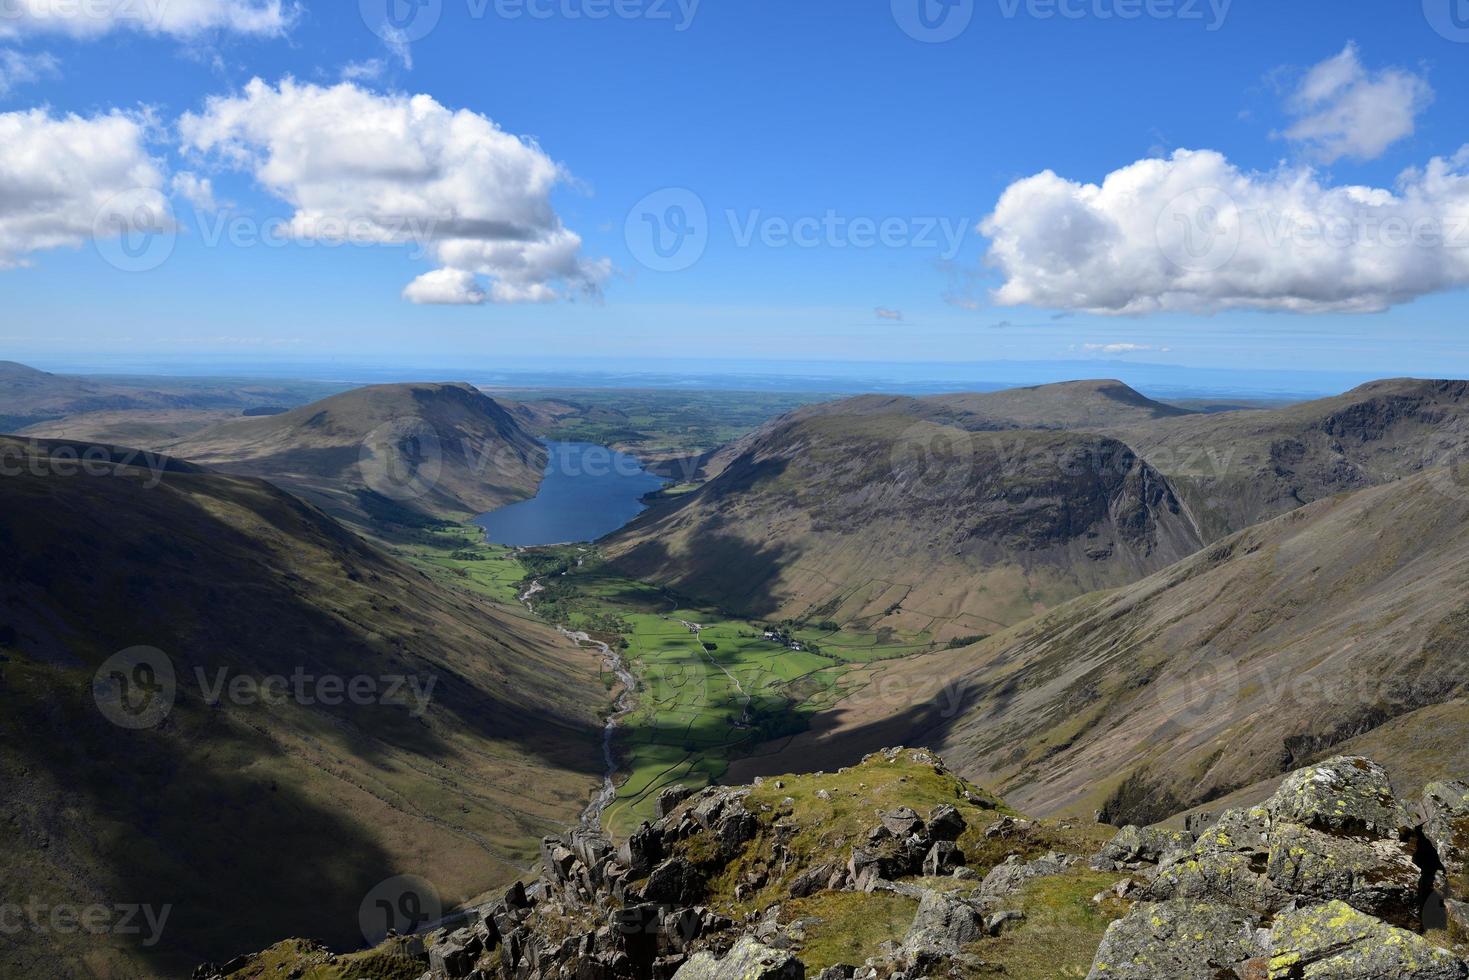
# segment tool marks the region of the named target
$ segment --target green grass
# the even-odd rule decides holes
[[[858,966],[877,954],[877,948],[882,942],[901,941],[911,926],[919,904],[915,899],[890,893],[823,892],[809,898],[790,901],[782,908],[782,923],[815,919],[804,930],[806,939],[801,949],[800,958],[810,976],[837,964]]]
[[[724,615],[653,585],[623,577],[612,571],[585,545],[519,550],[485,544],[477,528],[464,525],[425,533],[398,551],[422,568],[496,601],[523,610],[518,599],[533,578],[545,587],[531,600],[536,616],[552,624],[583,631],[618,647],[640,684],[634,711],[623,720],[616,743],[625,779],[603,822],[613,833],[626,833],[652,814],[659,791],[679,782],[697,788],[722,779],[732,762],[765,741],[805,731],[814,715],[833,706],[853,691],[852,666],[930,650],[929,637],[796,628],[791,635],[815,650],[796,651],[764,637],[766,625]],[[703,627],[697,638],[685,622]]]
[[[1068,977],[1085,978],[1108,925],[1125,912],[1124,904],[1114,898],[1097,905],[1091,898],[1117,882],[1117,873],[1100,873],[1081,868],[1056,877],[1037,879],[1022,890],[1019,907],[1026,917],[1021,926],[999,937],[979,941],[974,951],[985,961],[1003,963],[1005,976],[1014,980],[1051,980]]]

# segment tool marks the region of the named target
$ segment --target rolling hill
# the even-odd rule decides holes
[[[302,930],[351,949],[360,943],[359,906],[374,886],[393,875],[415,873],[433,883],[447,908],[517,876],[534,860],[539,837],[574,822],[601,776],[600,713],[608,702],[595,657],[513,610],[500,609],[386,556],[307,503],[263,481],[209,472],[195,465],[95,446],[0,439],[0,490],[0,783],[0,845],[8,854],[0,901],[75,907],[135,903],[172,909],[161,943],[144,947],[136,935],[0,934],[0,974],[12,976],[178,977],[203,960],[220,961]],[[114,724],[120,706],[149,707],[172,707],[146,725]],[[145,676],[114,656],[141,647],[157,650]]]
[[[533,495],[547,462],[544,448],[500,405],[468,384],[424,384],[373,385],[348,391],[280,415],[231,421],[189,436],[166,447],[170,453],[225,472],[262,477],[299,494],[335,514],[355,518],[412,515],[464,519]]]
[[[863,398],[851,413],[840,403],[798,410],[739,442],[719,476],[670,505],[655,509],[603,543],[619,570],[756,617],[859,624],[865,628],[931,636],[936,642],[991,633],[1078,594],[1131,582],[1193,552],[1201,542],[1165,480],[1118,441],[1090,434],[1024,430],[979,433],[913,416],[907,403],[897,411],[879,411]]]
[[[229,411],[236,415],[242,410],[266,406],[297,406],[340,390],[344,386],[317,382],[260,381],[247,379],[84,376],[44,372],[13,361],[0,361],[0,432],[13,433],[30,426],[97,412],[113,417],[107,423],[117,427],[120,413],[151,412],[186,421],[198,413]],[[138,445],[129,439],[125,444]]]

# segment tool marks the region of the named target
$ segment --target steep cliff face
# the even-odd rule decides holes
[[[1095,435],[1048,431],[975,432],[902,414],[847,414],[824,411],[798,413],[745,441],[718,477],[671,509],[656,510],[605,543],[619,568],[753,616],[822,619],[934,632],[939,639],[993,631],[1082,592],[1125,584],[1192,553],[1201,541],[1167,480],[1117,440]]]
[[[1338,396],[1270,411],[1244,411],[1170,419],[1106,428],[1171,479],[1211,540],[1323,498],[1400,479],[1437,466],[1462,466],[1469,446],[1469,381],[1399,379],[1375,382]]]

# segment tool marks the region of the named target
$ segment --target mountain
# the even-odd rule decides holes
[[[337,390],[342,386],[315,382],[273,382],[222,378],[157,378],[66,375],[44,372],[13,361],[0,361],[0,432],[14,433],[29,426],[89,413],[122,413],[140,411],[173,414],[182,419],[196,412],[233,410],[236,415],[242,410],[271,406],[293,407]]]
[[[1246,411],[1165,419],[1149,423],[1107,427],[1104,431],[1126,442],[1172,482],[1210,540],[1332,495],[1396,480],[1436,465],[1461,462],[1469,444],[1469,381],[1396,379],[1370,383],[1335,397],[1268,411]]]
[[[942,703],[893,700],[832,717],[764,764],[779,769],[784,756],[825,763],[901,733],[939,743],[965,774],[994,786],[1021,809],[1040,814],[1103,812],[1113,822],[1147,823],[1269,779],[1348,745],[1365,745],[1411,772],[1434,768],[1446,759],[1431,736],[1435,709],[1469,693],[1469,494],[1446,470],[1433,470],[1391,484],[1322,500],[1227,538],[1129,587],[1080,598],[970,648],[894,664],[880,680],[892,690],[932,689],[943,678],[949,695]]]
[[[1092,429],[1142,424],[1161,419],[1185,417],[1195,413],[1147,398],[1118,380],[1084,380],[979,393],[960,393],[921,397],[863,396],[819,406],[813,411],[837,414],[886,414],[898,412],[949,424],[973,431],[1013,429]]]
[[[608,701],[595,656],[518,613],[487,604],[380,552],[310,505],[262,480],[220,474],[168,458],[81,443],[0,441],[0,695],[6,708],[0,716],[0,846],[7,855],[0,902],[76,908],[131,903],[171,909],[161,943],[149,947],[137,936],[20,933],[0,937],[0,976],[180,977],[202,959],[222,960],[299,931],[351,948],[360,943],[359,906],[379,882],[410,871],[432,881],[446,908],[514,878],[534,859],[538,838],[574,822],[601,777],[600,719]]]
[[[764,427],[740,443],[719,476],[668,506],[656,508],[603,543],[618,569],[749,616],[849,624],[944,640],[991,633],[1081,593],[1131,582],[1192,553],[1201,543],[1166,481],[1117,440],[1091,434],[1021,430],[979,433],[913,416],[908,407],[882,412],[862,399],[852,412],[838,404],[802,409]]]
[[[413,515],[464,519],[534,495],[546,463],[545,449],[499,404],[468,384],[394,384],[357,388],[283,414],[224,423],[169,445],[169,453],[227,472],[262,477],[296,492],[334,513],[353,517]]]

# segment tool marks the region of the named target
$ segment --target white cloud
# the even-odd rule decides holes
[[[901,321],[905,318],[902,312],[884,307],[877,307],[874,314],[880,319],[892,321]]]
[[[7,95],[16,86],[37,81],[44,77],[55,75],[59,69],[59,62],[48,53],[27,53],[10,49],[0,49],[0,97]]]
[[[1218,152],[1177,150],[1170,158],[1142,160],[1109,174],[1100,185],[1069,181],[1049,171],[1012,183],[981,227],[992,242],[986,261],[1005,278],[993,298],[999,304],[1116,314],[1238,309],[1310,312],[1376,312],[1427,294],[1469,285],[1469,155],[1431,161],[1426,168],[1404,172],[1393,189],[1324,184],[1312,170],[1287,168],[1267,173],[1241,171]]]
[[[87,118],[71,115],[56,117],[41,109],[0,115],[0,212],[0,269],[28,264],[30,253],[60,247],[76,247],[91,239],[115,237],[127,231],[164,231],[174,224],[162,191],[164,179],[160,165],[146,152],[148,121],[119,112]]]
[[[578,293],[596,294],[611,271],[610,261],[583,259],[580,237],[563,225],[549,197],[566,175],[535,143],[507,134],[488,118],[467,110],[452,111],[426,95],[381,95],[347,82],[327,88],[286,79],[276,88],[256,78],[240,96],[209,98],[202,113],[185,115],[178,126],[187,150],[211,154],[228,164],[251,172],[263,187],[295,208],[289,231],[300,237],[418,244],[439,261],[441,275],[419,278],[403,294],[414,302],[545,302]],[[487,290],[466,275],[490,278]]]
[[[1324,163],[1332,163],[1344,157],[1370,161],[1381,156],[1391,144],[1414,134],[1416,117],[1433,101],[1434,92],[1424,78],[1398,68],[1369,73],[1361,63],[1356,45],[1350,42],[1340,54],[1311,68],[1288,101],[1287,109],[1298,119],[1283,135],[1288,139],[1303,144]]]
[[[0,6],[0,37],[50,33],[88,38],[123,29],[190,39],[210,31],[269,36],[284,33],[298,16],[298,8],[281,0],[5,0]]]
[[[449,268],[443,268],[424,273],[403,289],[403,297],[413,303],[427,305],[479,305],[486,301],[486,293],[479,286],[473,273]]]
[[[219,209],[215,199],[211,179],[203,178],[191,172],[181,172],[174,175],[170,184],[172,193],[186,200],[197,210],[203,212],[213,212]]]

